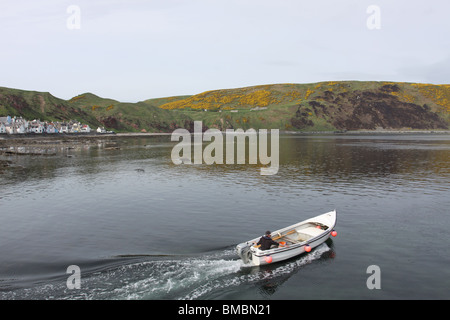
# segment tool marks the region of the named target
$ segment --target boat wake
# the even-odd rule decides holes
[[[256,267],[249,264],[245,264],[240,260],[232,262],[228,260],[228,263],[235,263],[239,265],[239,269],[227,275],[223,274],[216,278],[210,279],[204,282],[180,299],[189,300],[201,299],[207,296],[214,299],[219,293],[222,297],[226,291],[231,291],[237,287],[242,287],[252,285],[261,285],[260,292],[264,295],[272,295],[278,286],[288,280],[289,277],[298,271],[302,267],[319,259],[326,253],[331,250],[325,242],[312,252],[294,259],[272,265],[268,265],[261,267]]]
[[[37,286],[30,288],[23,288],[6,292],[0,292],[0,299],[55,299],[132,300],[154,300],[158,299],[185,300],[221,298],[225,294],[249,285],[261,285],[264,292],[270,294],[278,284],[282,283],[303,266],[321,258],[330,248],[324,243],[308,254],[282,263],[260,267],[245,265],[240,259],[238,260],[233,248],[225,249],[196,257],[156,256],[143,257],[141,261],[123,264],[91,273],[87,275],[82,275],[81,282],[81,289],[68,290],[65,280]]]

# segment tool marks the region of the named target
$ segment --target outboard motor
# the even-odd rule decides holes
[[[239,244],[236,248],[237,252],[237,253],[243,261],[245,265],[251,262],[252,260],[252,254],[250,249],[252,244],[248,244],[247,242]]]

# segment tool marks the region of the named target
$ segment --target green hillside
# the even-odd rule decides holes
[[[0,87],[0,116],[5,116],[9,115],[14,116],[21,116],[27,120],[39,119],[43,121],[57,121],[76,120],[94,126],[102,125],[90,112],[86,112],[82,109],[71,105],[64,100],[55,97],[47,92],[43,92],[29,91]]]
[[[282,130],[303,131],[360,130],[392,129],[397,130],[420,129],[449,129],[450,119],[450,85],[443,85],[391,82],[340,81],[305,84],[283,84],[265,85],[231,89],[215,90],[189,96],[179,96],[151,99],[135,103],[125,103],[88,93],[81,94],[68,100],[59,99],[46,92],[27,91],[0,87],[0,116],[21,116],[27,119],[56,120],[77,120],[91,125],[91,127],[104,126],[108,129],[125,132],[170,132],[177,128],[193,129],[193,121],[201,120],[206,128],[217,128],[223,130],[230,128],[277,128]]]
[[[76,120],[88,124],[94,129],[101,125],[108,129],[120,132],[135,132],[144,130],[148,132],[168,132],[180,127],[189,127],[191,121],[188,117],[165,110],[144,102],[132,103],[124,103],[111,99],[103,98],[91,93],[85,93],[67,100],[57,98],[48,93],[21,90],[6,88],[0,88],[0,116],[21,116],[27,120],[37,119],[51,121],[59,121]]]
[[[92,115],[107,128],[119,131],[132,132],[136,131],[157,132],[165,132],[172,131],[177,128],[185,126],[185,121],[191,121],[188,117],[166,110],[158,108],[158,104],[154,105],[147,102],[158,99],[153,99],[146,102],[130,103],[125,103],[110,99],[102,98],[90,93],[85,93],[69,100],[68,103],[79,108],[84,111]]]
[[[448,129],[450,121],[450,85],[429,85],[408,83],[374,82],[344,81],[340,82],[325,82],[309,84],[283,84],[256,86],[243,88],[210,91],[161,105],[160,108],[171,110],[178,110],[196,120],[203,120],[207,126],[222,129],[239,127],[246,128],[274,128],[305,131],[376,129]]]

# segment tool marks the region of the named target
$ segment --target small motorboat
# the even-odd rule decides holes
[[[245,264],[249,264],[258,266],[285,260],[310,251],[324,242],[331,236],[336,236],[337,232],[334,230],[336,223],[336,210],[334,210],[300,222],[282,229],[277,230],[271,233],[271,238],[279,243],[279,247],[273,247],[267,250],[261,250],[257,244],[260,237],[238,244],[236,248],[238,254]]]

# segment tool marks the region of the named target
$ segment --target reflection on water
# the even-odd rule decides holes
[[[124,166],[138,172],[145,172],[145,166],[162,166],[160,170],[173,170],[172,175],[189,173],[202,176],[214,175],[239,176],[244,175],[245,179],[230,180],[229,183],[248,183],[248,178],[252,181],[258,181],[264,184],[287,185],[291,182],[315,183],[356,182],[363,180],[410,176],[415,178],[434,179],[438,182],[447,178],[450,170],[448,165],[450,142],[439,135],[433,140],[428,136],[405,140],[401,137],[395,140],[378,137],[330,136],[281,135],[280,140],[280,174],[267,178],[258,174],[260,164],[252,165],[247,162],[243,165],[235,164],[211,165],[173,164],[170,157],[171,148],[175,145],[168,137],[158,137],[134,139],[126,138],[84,146],[66,147],[59,147],[54,156],[20,155],[4,155],[0,157],[13,162],[9,170],[2,172],[2,183],[15,183],[23,181],[50,179],[67,174],[92,175],[119,170]],[[50,146],[50,149],[41,149],[46,153],[56,148]]]
[[[338,135],[329,136],[281,135],[280,140],[280,168],[275,176],[260,176],[261,165],[215,165],[173,164],[171,158],[172,143],[169,136],[144,138],[120,138],[84,145],[58,146],[54,155],[1,154],[0,161],[8,164],[0,167],[0,233],[2,237],[0,244],[0,290],[9,298],[41,298],[49,296],[74,298],[127,299],[279,298],[283,299],[371,297],[365,286],[365,270],[369,264],[379,264],[386,275],[384,297],[422,297],[418,287],[425,288],[422,279],[427,279],[428,297],[449,297],[445,285],[450,276],[447,266],[450,261],[444,253],[447,234],[450,181],[450,137],[446,135],[404,135],[372,136]],[[258,236],[268,228],[278,229],[335,208],[338,210],[338,238],[311,254],[284,263],[262,268],[244,268],[231,249],[235,244]],[[67,291],[63,282],[53,283],[55,279],[65,280],[66,266],[80,263],[82,271],[87,272],[85,287],[78,295]],[[417,259],[411,254],[431,242],[426,259]],[[411,275],[408,291],[404,286],[400,270]],[[323,293],[317,279],[334,288]],[[124,257],[140,257],[136,264]],[[22,289],[37,285],[37,290]],[[298,292],[298,285],[306,290]]]

